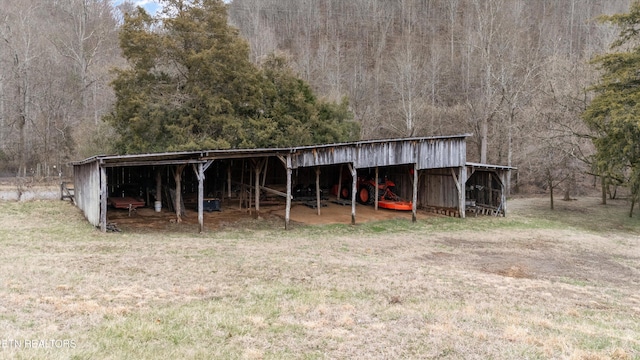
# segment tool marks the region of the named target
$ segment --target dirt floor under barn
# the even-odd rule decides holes
[[[165,208],[158,212],[151,208],[140,208],[130,213],[125,209],[116,209],[109,207],[107,212],[108,222],[123,230],[165,229],[169,230],[178,228],[175,222],[176,217],[174,213]],[[343,205],[330,200],[322,201],[322,205],[319,216],[317,209],[298,202],[292,203],[291,212],[291,223],[296,224],[317,225],[324,224],[351,224],[351,204]],[[206,230],[214,230],[227,227],[232,227],[239,222],[256,220],[257,216],[255,209],[241,209],[237,200],[232,199],[223,201],[220,211],[204,212],[204,222]],[[412,219],[412,211],[399,211],[384,209],[375,210],[373,206],[357,204],[356,209],[356,222],[361,223],[372,221],[395,219]],[[275,227],[280,220],[284,227],[285,207],[284,203],[270,203],[260,207],[260,220]],[[198,212],[189,206],[182,218],[183,222],[180,226],[186,230],[190,227],[198,227]],[[418,219],[437,215],[420,209],[417,213]]]

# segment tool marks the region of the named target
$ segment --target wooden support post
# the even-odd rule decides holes
[[[459,195],[459,204],[460,202],[459,210],[459,214],[460,218],[466,218],[466,188],[467,174],[467,170],[465,165],[460,167],[459,180],[460,184]]]
[[[417,204],[418,182],[418,174],[417,163],[414,163],[413,170],[413,179],[412,206],[412,222],[416,222],[417,220]]]
[[[341,164],[340,167],[338,183],[337,196],[337,200],[340,200],[341,196],[342,186],[342,178],[343,168],[344,164]]]
[[[106,168],[99,166],[100,176],[100,219],[100,227],[102,232],[106,232],[107,226],[107,199],[108,195],[107,188],[107,179]]]
[[[356,206],[357,184],[357,170],[352,163],[348,163],[349,169],[351,173],[352,177],[352,193],[351,200],[352,204],[351,219],[351,224],[355,226],[356,220]]]
[[[204,183],[203,185],[204,175],[203,165],[201,162],[197,167],[193,164],[194,171],[198,180],[198,219],[200,231],[198,232],[203,233],[204,231],[203,209],[204,193]]]
[[[254,179],[251,173],[251,171],[249,171],[248,178],[249,176],[248,193],[248,205],[247,209],[249,212],[250,215],[252,213],[253,201],[253,189],[252,191],[253,183],[253,179]]]
[[[254,185],[255,197],[255,202],[256,218],[260,218],[260,198],[259,200],[260,194],[260,175],[262,170],[263,164],[261,161],[256,161],[258,162],[254,163],[255,167],[254,172],[255,170],[255,181]]]
[[[210,160],[206,163],[199,163],[197,167],[193,163],[193,169],[198,180],[198,220],[200,228],[200,233],[204,232],[203,206],[204,198],[204,181],[205,177],[204,173],[210,166],[213,162],[213,160]]]
[[[376,166],[375,171],[375,188],[374,192],[375,192],[374,196],[375,196],[374,202],[375,210],[377,211],[379,207],[379,167]]]
[[[500,176],[500,177],[502,181],[501,182],[502,193],[501,198],[501,204],[504,218],[505,216],[506,218],[507,210],[507,195],[506,182],[505,175],[509,177],[510,177],[510,171],[512,170],[507,170],[509,171],[505,174],[504,170]]]
[[[244,180],[244,174],[245,162],[243,158],[241,165],[241,176],[240,185],[239,204],[239,209],[242,210],[242,203],[244,199],[245,195]]]
[[[156,192],[155,201],[159,201],[161,204],[162,200],[162,178],[161,171],[159,168],[156,172]]]
[[[291,181],[292,183],[291,155],[287,155],[285,163],[286,171],[287,175],[286,194],[286,198],[285,221],[285,228],[286,230],[290,229],[289,223],[290,223],[291,202],[292,194],[292,186]]]
[[[317,211],[317,215],[321,215],[321,205],[320,186],[320,172],[321,172],[319,167],[316,167],[315,171],[316,173],[316,199]]]
[[[228,198],[230,199],[232,195],[231,179],[232,171],[232,162],[231,160],[227,169],[227,180]]]
[[[183,209],[182,208],[181,179],[182,171],[186,165],[178,165],[175,172],[174,177],[176,185],[175,192],[175,206],[174,206],[176,214],[176,222],[181,223],[183,219],[181,218]]]
[[[262,177],[262,181],[261,186],[263,186],[264,187],[266,183],[267,172],[268,166],[268,162],[269,158],[266,158],[264,161],[264,167],[262,171],[263,176]]]

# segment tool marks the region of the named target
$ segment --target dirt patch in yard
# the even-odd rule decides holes
[[[108,222],[115,224],[122,229],[138,231],[151,230],[174,230],[194,228],[198,225],[198,212],[189,207],[182,218],[184,226],[178,227],[175,223],[175,214],[163,208],[160,213],[150,208],[140,208],[130,213],[127,209],[116,209],[108,207]],[[265,206],[261,206],[259,215],[252,209],[240,209],[238,200],[224,200],[220,211],[204,212],[203,217],[206,230],[216,230],[233,227],[240,223],[253,220],[258,217],[276,226],[280,220],[284,225],[285,209],[285,204],[272,204]],[[344,205],[329,201],[323,201],[319,216],[317,209],[301,203],[292,203],[290,221],[294,223],[309,225],[334,224],[351,224],[351,204]],[[385,209],[376,210],[371,206],[356,204],[356,223],[394,219],[412,219],[412,213],[408,211],[397,211]],[[423,219],[437,215],[418,210],[417,219]]]

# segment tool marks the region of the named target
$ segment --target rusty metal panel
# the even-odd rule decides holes
[[[86,218],[93,226],[100,226],[100,171],[98,161],[85,163],[78,165],[74,165],[74,188],[76,203],[78,207],[82,210]]]

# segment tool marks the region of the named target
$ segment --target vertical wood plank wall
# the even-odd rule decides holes
[[[96,161],[74,166],[74,184],[76,203],[79,208],[83,211],[84,215],[89,222],[96,227],[100,225],[100,171],[98,162]]]
[[[419,191],[419,198],[418,202],[420,206],[429,206],[449,208],[458,208],[459,204],[459,194],[455,182],[455,181],[451,175],[450,167],[445,169],[435,169],[425,170],[423,175],[420,178],[419,187],[422,191]]]

